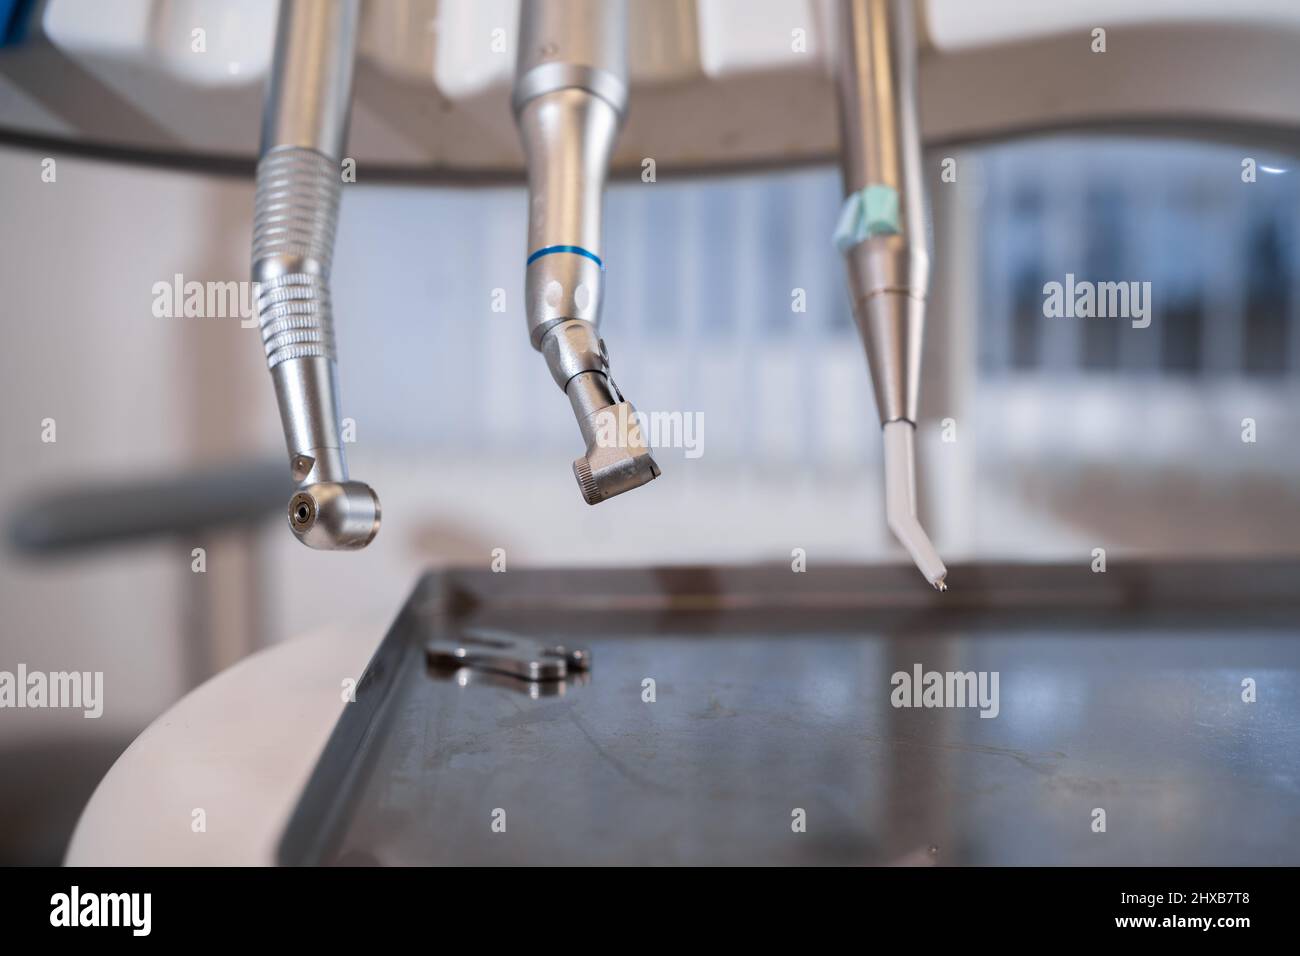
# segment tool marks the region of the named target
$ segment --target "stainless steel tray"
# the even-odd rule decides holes
[[[647,863],[918,864],[1297,864],[1300,858],[1300,565],[1293,563],[1169,563],[1115,566],[1102,575],[1081,566],[977,565],[953,568],[948,594],[929,592],[911,567],[824,567],[797,574],[785,567],[449,572],[424,576],[377,652],[327,746],[282,838],[278,859],[285,864]],[[484,629],[590,648],[593,667],[575,680],[531,682],[483,670],[437,671],[428,666],[426,643]],[[998,715],[982,718],[978,707],[894,707],[891,676],[922,670],[999,673]],[[1242,700],[1245,679],[1255,681],[1255,702]],[[645,702],[644,680],[654,679],[655,701]],[[1095,832],[1096,810],[1105,810],[1106,832]]]

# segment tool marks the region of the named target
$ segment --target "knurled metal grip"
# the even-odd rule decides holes
[[[256,304],[269,368],[293,358],[316,357],[335,358],[332,312],[328,283],[337,221],[341,182],[335,162],[313,150],[293,146],[274,149],[263,156],[258,164],[253,247],[253,277],[258,286]]]

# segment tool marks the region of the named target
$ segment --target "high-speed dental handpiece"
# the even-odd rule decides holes
[[[930,583],[944,591],[947,571],[916,516],[914,431],[916,427],[922,339],[929,274],[917,93],[915,15],[912,0],[839,0],[840,45],[836,71],[846,197],[834,240],[846,259],[855,318],[863,338],[883,433],[888,525]]]
[[[297,486],[288,506],[289,527],[303,544],[323,550],[360,549],[373,539],[380,525],[379,499],[367,484],[349,480],[341,439],[335,346],[329,281],[342,178],[340,164],[348,122],[359,0],[281,0],[274,61],[266,96],[257,178],[252,263],[258,318],[288,448],[292,477]]]
[[[627,0],[521,0],[519,56],[512,103],[527,159],[530,205],[525,295],[530,341],[544,356],[555,381],[568,397],[587,446],[572,468],[586,503],[594,504],[655,479],[660,473],[642,437],[635,410],[621,395],[611,376],[607,354],[599,333],[605,265],[601,257],[602,200],[608,165],[626,106]]]

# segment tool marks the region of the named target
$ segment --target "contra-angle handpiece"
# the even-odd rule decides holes
[[[529,187],[529,242],[526,266],[526,310],[531,343],[544,356],[553,378],[569,399],[586,445],[585,454],[573,463],[574,474],[586,503],[595,504],[656,478],[661,473],[641,435],[635,410],[623,397],[612,379],[605,347],[599,333],[605,265],[601,257],[602,200],[607,169],[626,106],[627,0],[521,0],[519,56],[512,104],[527,159]]]
[[[920,146],[913,3],[909,0],[840,0],[840,48],[836,71],[846,197],[834,240],[846,259],[855,318],[863,338],[884,438],[887,523],[929,582],[939,590],[946,590],[946,569],[916,516],[914,433],[916,429],[923,326],[929,273]]]
[[[379,499],[367,484],[349,480],[340,434],[336,359],[329,281],[342,177],[340,163],[348,122],[359,0],[281,0],[274,61],[266,96],[257,178],[252,263],[258,318],[288,448],[292,477],[297,486],[287,508],[291,531],[309,547],[330,550],[360,549],[373,539],[380,525]]]

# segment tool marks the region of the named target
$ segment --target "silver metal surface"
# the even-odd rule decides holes
[[[514,101],[517,112],[528,99],[550,91],[571,88],[582,88],[602,96],[621,114],[625,106],[627,94],[628,9],[626,0],[521,0],[519,53]]]
[[[909,633],[865,622],[861,636],[815,634],[699,636],[644,633],[593,641],[602,663],[589,682],[559,698],[528,702],[505,690],[468,688],[459,694],[426,679],[400,705],[387,756],[366,783],[366,812],[355,817],[337,861],[409,865],[482,863],[839,864],[1121,865],[1294,864],[1300,861],[1300,800],[1286,782],[1299,772],[1300,734],[1282,715],[1300,712],[1294,632],[1201,630],[1162,634],[1138,627],[1003,631],[985,626]],[[1001,713],[983,720],[976,710],[894,709],[889,704],[891,674],[926,669],[1000,672]],[[1248,659],[1280,676],[1273,707],[1252,710],[1240,701],[1237,672],[1227,661]],[[490,814],[498,806],[508,812],[508,840],[490,831]],[[1107,809],[1108,833],[1091,832],[1092,809]],[[639,692],[646,676],[656,680],[658,700],[644,703]],[[808,832],[791,832],[795,807],[807,812]],[[419,768],[416,782],[397,768]]]
[[[548,643],[507,631],[481,628],[464,628],[451,635],[440,635],[430,640],[425,649],[429,666],[440,669],[455,669],[464,667],[504,674],[526,681],[552,681],[565,679],[571,672],[590,670],[591,656],[587,649]]]
[[[1292,55],[1300,35],[1300,7],[1289,0],[1229,4],[1181,3],[1128,4],[1121,28],[1124,42],[1111,44],[1102,61],[1078,37],[1093,27],[1083,3],[1038,3],[1022,18],[1013,4],[933,3],[912,0],[926,15],[921,65],[925,139],[931,144],[982,141],[1047,129],[1104,127],[1146,133],[1229,137],[1251,152],[1266,143],[1293,147],[1300,124],[1300,61]],[[249,175],[257,156],[256,102],[262,93],[275,2],[220,3],[221,18],[207,18],[210,51],[205,57],[176,54],[189,39],[191,0],[152,0],[149,17],[123,17],[99,0],[55,0],[48,15],[31,16],[25,45],[7,48],[0,69],[0,139],[37,148]],[[828,60],[839,35],[827,1],[788,0],[773,6],[681,0],[631,0],[628,63],[631,115],[611,165],[616,176],[637,177],[646,155],[677,176],[834,161],[839,154]],[[498,26],[513,36],[514,17],[484,0],[376,0],[363,5],[351,152],[373,183],[383,178],[437,183],[523,179],[524,166],[511,128],[498,120],[509,109],[511,69],[483,38]],[[807,28],[807,54],[790,54],[789,29]],[[222,55],[239,60],[239,74],[226,75]],[[423,29],[436,15],[438,31]]]
[[[877,410],[882,425],[902,419],[917,424],[923,335],[926,303],[924,290],[928,287],[928,258],[923,250],[913,250],[901,236],[878,236],[863,241],[849,251],[847,257],[854,314],[865,347]]]
[[[251,277],[257,285],[257,310],[288,449],[291,472],[297,487],[286,512],[291,530],[304,544],[317,549],[344,550],[365,547],[379,530],[380,508],[376,494],[366,484],[349,479],[341,438],[335,345],[329,283],[341,185],[340,160],[346,135],[359,5],[358,0],[286,0],[281,4],[273,69],[267,91],[257,185]]]
[[[652,480],[660,473],[636,426],[635,410],[624,401],[611,377],[605,347],[599,335],[605,266],[601,256],[601,225],[604,187],[611,155],[626,105],[627,8],[625,0],[522,0],[520,14],[519,61],[513,103],[527,162],[529,186],[529,239],[525,281],[526,309],[531,344],[542,353],[557,384],[568,396],[587,446],[584,455],[573,462],[574,474],[585,501],[592,505]]]
[[[837,8],[840,43],[836,71],[845,194],[855,203],[871,193],[886,193],[896,204],[896,216],[869,223],[860,236],[856,227],[850,236],[859,240],[845,251],[854,314],[866,351],[879,419],[885,431],[886,513],[888,525],[934,588],[947,591],[946,569],[916,516],[915,457],[911,431],[899,432],[906,422],[913,430],[917,424],[925,308],[929,272],[917,84],[916,8],[909,0],[839,0]]]
[[[900,228],[896,234],[869,237],[847,251],[847,263],[855,315],[866,349],[881,424],[901,418],[916,423],[924,308],[929,276],[917,93],[917,54],[913,5],[907,0],[839,0],[840,48],[836,71],[846,196],[869,186],[887,186],[898,192]]]
[[[272,70],[263,113],[261,154],[272,148],[290,146],[314,150],[330,157],[340,157],[346,137],[350,108],[357,30],[360,10],[359,0],[281,0]]]
[[[1293,562],[1233,566],[1168,563],[1117,566],[1104,576],[1077,566],[970,565],[959,568],[965,586],[946,597],[906,587],[911,568],[823,567],[793,576],[786,567],[451,572],[418,588],[344,714],[283,840],[280,862],[403,865],[491,863],[562,864],[1236,865],[1300,863],[1300,615]],[[561,696],[527,695],[501,682],[455,685],[426,672],[424,644],[446,625],[590,645],[601,665]],[[998,675],[997,706],[897,706],[896,675],[917,670]],[[1244,678],[1258,683],[1258,700],[1243,699]],[[1106,832],[1093,831],[1096,807],[1106,810]],[[791,825],[802,810],[803,833]]]

